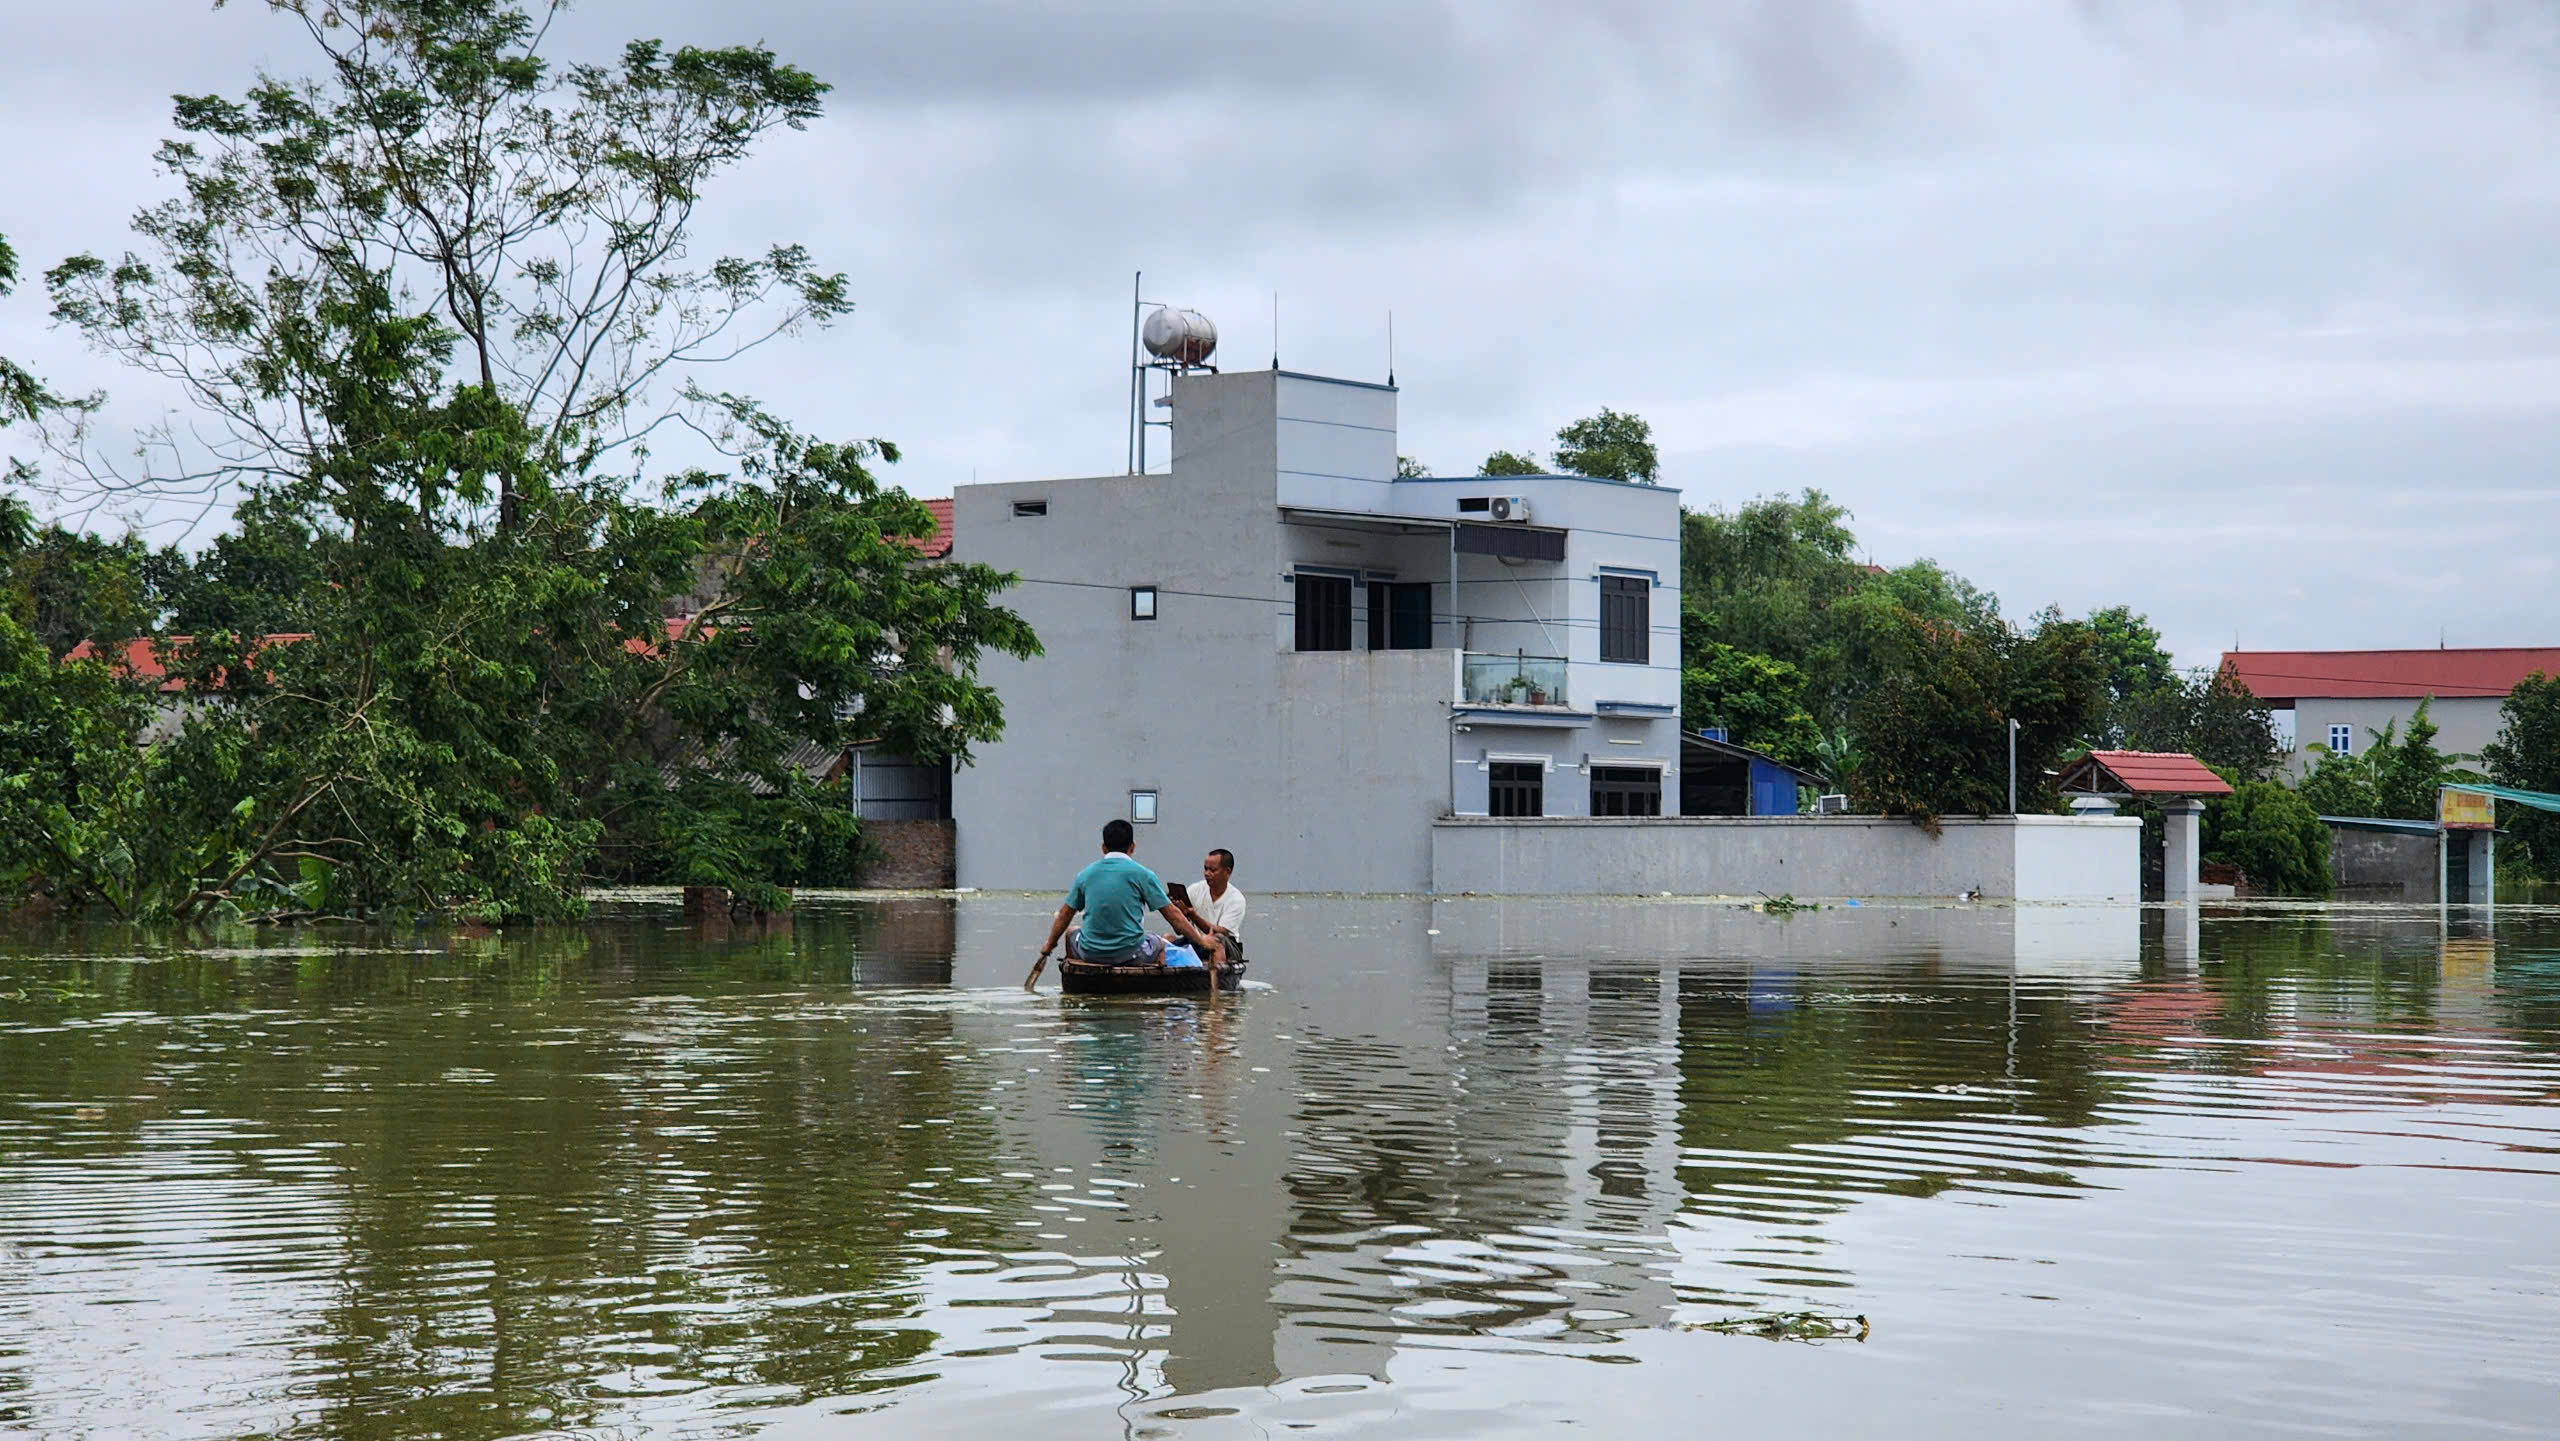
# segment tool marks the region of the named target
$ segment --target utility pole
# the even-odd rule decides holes
[[[2020,723],[2012,717],[2007,722],[2008,748],[2008,811],[2014,817],[2017,813],[2017,767],[2016,744]]]

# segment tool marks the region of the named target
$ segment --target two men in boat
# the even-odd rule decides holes
[[[1114,818],[1102,828],[1102,856],[1076,875],[1038,957],[1042,966],[1064,937],[1069,958],[1106,964],[1159,965],[1166,963],[1167,939],[1144,932],[1142,919],[1149,910],[1157,911],[1203,962],[1215,966],[1223,963],[1226,951],[1218,937],[1193,919],[1187,906],[1174,904],[1158,876],[1134,860],[1135,829],[1127,819]],[[1241,920],[1241,896],[1237,894],[1236,917]],[[1080,913],[1082,924],[1069,929]],[[1230,887],[1221,887],[1223,894],[1235,894]]]

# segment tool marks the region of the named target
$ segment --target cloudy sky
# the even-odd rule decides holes
[[[2010,612],[2133,603],[2191,664],[2229,647],[2560,644],[2560,5],[2551,0],[1446,0],[828,3],[824,0],[596,0],[575,13],[561,52],[600,56],[633,34],[701,44],[761,40],[836,86],[825,121],[776,143],[722,192],[711,242],[798,238],[853,279],[855,316],[722,375],[821,433],[895,438],[909,489],[1121,468],[1130,275],[1219,321],[1230,367],[1268,363],[1276,292],[1287,367],[1379,379],[1393,310],[1406,452],[1449,474],[1498,447],[1546,450],[1556,426],[1608,404],[1653,421],[1669,481],[1701,508],[1817,485],[1847,503],[1875,561],[1931,556],[1997,592]],[[165,190],[149,163],[173,91],[241,90],[254,67],[307,68],[296,30],[251,0],[0,6],[0,224],[30,268],[125,243],[124,217]],[[40,282],[0,304],[0,350],[70,385],[136,386],[45,326]]]

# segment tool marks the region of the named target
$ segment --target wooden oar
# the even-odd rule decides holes
[[[1044,952],[1036,960],[1024,983],[1025,990],[1034,990],[1048,962],[1049,956]]]

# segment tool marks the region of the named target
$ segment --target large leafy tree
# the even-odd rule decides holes
[[[1681,560],[1684,605],[1698,613],[1697,637],[1796,665],[1807,676],[1808,709],[1825,722],[1837,719],[1843,684],[1844,649],[1837,617],[1830,609],[1872,577],[1849,556],[1854,545],[1846,510],[1815,489],[1794,497],[1762,498],[1731,512],[1711,509],[1683,513]]]
[[[164,161],[184,193],[137,218],[149,254],[71,260],[51,273],[57,315],[107,352],[180,383],[197,404],[201,448],[164,432],[146,471],[111,472],[69,436],[69,473],[95,486],[242,494],[252,505],[192,643],[163,646],[172,675],[203,704],[156,757],[158,845],[134,847],[174,915],[238,904],[364,910],[458,906],[493,915],[566,914],[604,836],[665,818],[669,784],[719,811],[691,834],[817,836],[803,754],[874,734],[919,756],[964,756],[1003,720],[975,665],[987,647],[1029,654],[1035,641],[993,598],[1010,579],[979,567],[918,562],[932,517],[872,474],[895,450],[877,441],[819,442],[741,398],[699,390],[682,377],[769,337],[842,314],[845,285],[791,244],[705,262],[691,258],[703,187],[770,133],[814,117],[826,87],[759,47],[706,50],[633,42],[613,65],[554,65],[539,52],[550,25],[500,0],[270,0],[304,29],[323,62],[317,79],[262,78],[243,98],[182,97]],[[688,875],[766,894],[771,849],[705,841]],[[648,438],[670,416],[690,422],[729,463],[652,475]],[[266,641],[280,613],[239,603],[268,583],[302,586],[289,618],[308,639]],[[704,596],[697,614],[668,622],[668,597]],[[277,551],[307,536],[307,572]]]
[[[1543,475],[1547,471],[1531,457],[1520,453],[1497,449],[1480,464],[1479,473],[1486,477]]]
[[[2234,794],[2207,802],[2202,827],[2203,853],[2213,860],[2239,866],[2256,886],[2279,896],[2326,897],[2332,888],[2329,829],[2303,797],[2270,780],[2247,780],[2234,787]]]
[[[540,52],[559,0],[537,17],[503,0],[268,0],[303,29],[324,71],[314,79],[264,75],[243,97],[181,96],[159,161],[184,191],[134,219],[155,254],[73,258],[49,273],[57,316],[109,353],[185,387],[212,441],[199,448],[174,426],[154,433],[156,467],[130,474],[78,451],[74,479],[161,493],[192,493],[242,479],[337,485],[336,469],[363,423],[364,408],[311,404],[351,378],[331,343],[348,340],[346,301],[379,286],[385,311],[409,321],[400,378],[470,386],[484,408],[458,438],[481,449],[444,502],[510,525],[526,488],[596,479],[669,417],[672,377],[849,310],[844,276],[820,271],[797,244],[698,261],[694,221],[706,187],[772,131],[815,118],[827,86],[759,46],[703,49],[633,41],[614,64],[554,64]]]
[[[1853,706],[1850,718],[1860,758],[1849,787],[1862,804],[1887,814],[1908,814],[1926,821],[1950,813],[1992,814],[2007,808],[2008,721],[2017,720],[2018,799],[2021,811],[2046,811],[2057,800],[2049,773],[2093,723],[2103,703],[2105,675],[2087,626],[2048,613],[2027,630],[1996,623],[1976,631],[1906,611],[1875,641],[1885,660],[1878,678]]]
[[[1788,763],[1817,768],[1822,764],[1823,733],[1804,706],[1805,679],[1793,665],[1716,642],[1684,643],[1681,693],[1683,722],[1688,728],[1723,727],[1734,742],[1756,748]]]
[[[2189,753],[2243,781],[2272,778],[2282,758],[2269,709],[2231,671],[2201,669],[2114,697],[2094,738],[2114,748]]]
[[[2118,703],[2173,685],[2177,679],[2170,657],[2160,646],[2160,633],[2140,614],[2123,604],[2092,611],[2087,619],[2101,662],[2106,669],[2111,698]]]
[[[2500,784],[2549,793],[2560,793],[2560,678],[2538,672],[2518,684],[2502,705],[2500,734],[2481,754],[2490,779]],[[2528,870],[2545,878],[2560,879],[2560,816],[2510,803],[2500,808],[2501,825],[2510,833],[2509,849]]]
[[[1660,462],[1649,424],[1639,416],[1604,408],[1596,415],[1569,423],[1557,432],[1556,468],[1565,473],[1647,484],[1657,484]]]

